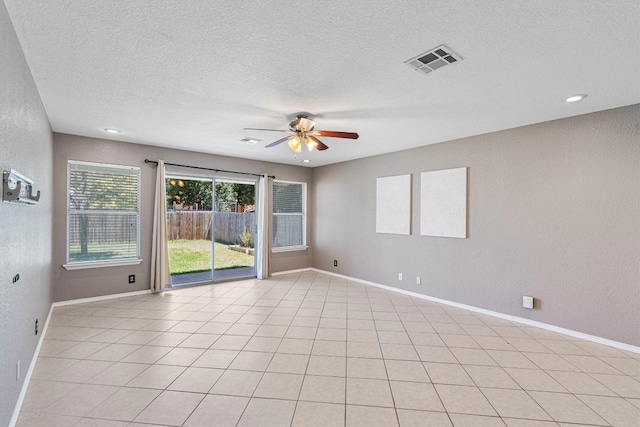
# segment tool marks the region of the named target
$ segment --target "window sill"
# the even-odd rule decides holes
[[[63,267],[67,270],[76,270],[96,268],[122,266],[137,265],[141,263],[143,259],[127,259],[129,260],[106,261],[100,261],[80,262],[68,264],[64,264]]]
[[[287,252],[299,251],[303,251],[308,249],[308,246],[302,245],[298,246],[294,246],[284,247],[272,248],[271,251],[272,253]]]

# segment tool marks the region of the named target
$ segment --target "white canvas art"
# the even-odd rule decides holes
[[[381,233],[409,235],[411,232],[411,175],[402,175],[398,176],[377,178],[376,207],[376,232]]]
[[[467,167],[462,168],[425,172],[421,173],[421,216],[420,223],[421,227],[420,234],[427,236],[462,238],[467,238]]]

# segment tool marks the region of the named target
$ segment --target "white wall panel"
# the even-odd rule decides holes
[[[407,235],[411,234],[411,175],[401,175],[396,176],[377,178],[376,203],[376,233],[400,234]]]
[[[426,172],[421,173],[421,195],[420,234],[426,236],[462,238],[467,238],[467,167],[460,168]]]

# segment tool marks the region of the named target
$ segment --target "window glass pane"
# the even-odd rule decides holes
[[[109,212],[91,213],[85,211],[70,213],[69,222],[69,262],[96,261],[133,258],[137,258],[138,254],[137,242],[138,230],[138,217],[137,213],[122,214]]]
[[[303,185],[299,183],[274,183],[274,190],[273,213],[303,213],[303,200],[302,196],[303,190]]]
[[[69,174],[69,209],[84,209],[119,210],[138,211],[138,192],[139,170],[133,171],[125,169],[113,168],[111,172],[104,167],[97,167],[81,164],[70,165]]]
[[[273,220],[273,247],[283,247],[304,245],[303,238],[303,215],[274,215]]]
[[[140,168],[83,163],[70,161],[68,173],[69,184],[68,207],[68,262],[106,261],[139,258],[139,196]]]
[[[274,182],[273,187],[273,207],[272,242],[274,248],[293,246],[302,246],[306,244],[305,239],[305,227],[306,223],[304,210],[306,204],[305,183],[300,183]]]

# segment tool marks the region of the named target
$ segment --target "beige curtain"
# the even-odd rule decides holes
[[[271,276],[270,252],[271,242],[270,223],[272,182],[267,174],[260,177],[258,184],[258,191],[257,210],[258,212],[256,240],[256,274],[258,279],[265,279]]]
[[[169,270],[168,249],[167,235],[166,212],[165,170],[164,161],[158,160],[156,180],[156,185],[154,209],[151,268],[151,279],[150,287],[153,292],[160,292],[167,288],[171,287],[171,282]]]

